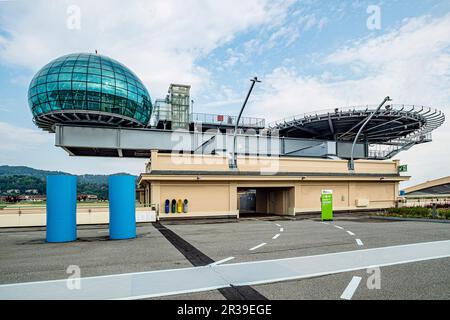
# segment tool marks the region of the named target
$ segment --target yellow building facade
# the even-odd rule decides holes
[[[229,170],[228,157],[217,155],[203,155],[171,153],[160,153],[154,150],[144,172],[139,176],[140,202],[146,205],[154,204],[158,207],[160,219],[186,217],[238,217],[244,214],[240,208],[240,199],[239,194],[252,189],[256,195],[256,212],[262,214],[288,215],[293,216],[301,214],[320,211],[320,201],[321,191],[325,189],[333,191],[333,206],[335,211],[372,210],[395,207],[399,192],[399,182],[410,178],[398,174],[399,160],[359,160],[355,162],[355,171],[349,172],[346,160],[288,157],[268,157],[242,156],[238,157],[238,170]],[[185,213],[165,214],[165,202],[174,200],[188,200],[188,208]]]

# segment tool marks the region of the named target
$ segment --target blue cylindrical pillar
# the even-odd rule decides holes
[[[64,242],[75,241],[77,237],[76,214],[76,201],[77,185],[76,176],[66,175],[51,175],[46,177],[46,242]]]
[[[109,193],[109,216],[110,220],[109,223],[110,239],[127,239],[136,237],[135,199],[135,177],[127,175],[115,175],[109,177],[108,183]]]

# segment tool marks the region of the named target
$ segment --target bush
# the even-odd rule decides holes
[[[440,217],[447,219],[450,219],[450,209],[438,209],[437,211]]]
[[[400,208],[390,208],[388,209],[388,213],[404,215],[421,216],[426,216],[431,215],[431,211],[429,208],[419,207],[402,207]]]
[[[387,209],[387,215],[394,216],[404,217],[421,218],[433,218],[432,213],[432,209],[424,207],[402,207],[400,208],[391,208]],[[446,208],[438,208],[437,211],[437,219],[450,219],[450,209]]]

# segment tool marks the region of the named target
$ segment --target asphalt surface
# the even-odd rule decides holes
[[[370,219],[363,215],[343,215],[336,217],[334,222],[324,224],[313,216],[302,219],[284,219],[280,217],[251,218],[238,221],[227,221],[165,222],[160,225],[142,224],[137,227],[137,239],[130,240],[108,241],[108,226],[86,226],[78,228],[78,241],[60,244],[45,243],[45,228],[16,228],[0,229],[0,284],[59,279],[67,278],[66,268],[70,265],[79,265],[82,277],[146,271],[172,269],[204,265],[216,261],[231,259],[223,263],[232,263],[305,256],[329,253],[450,239],[450,224],[378,220]],[[362,277],[351,299],[450,299],[450,257],[380,268],[380,289],[369,289],[366,283],[371,275],[365,270],[356,271],[305,279],[242,287],[226,292],[218,290],[162,297],[158,299],[339,299],[353,277]]]

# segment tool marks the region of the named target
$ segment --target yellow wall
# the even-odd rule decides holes
[[[348,164],[346,160],[340,160],[313,158],[283,157],[272,157],[238,156],[238,165],[239,171],[260,172],[277,172],[332,173],[348,173]],[[160,153],[153,151],[151,163],[146,170],[156,170],[217,171],[229,171],[228,162],[228,158],[223,156],[213,155],[198,155],[171,153]],[[387,160],[383,161],[377,160],[355,160],[355,173],[397,174],[398,160]]]
[[[237,188],[257,188],[257,211],[283,215],[307,212],[320,211],[320,196],[323,189],[333,189],[333,205],[335,210],[376,209],[394,206],[397,198],[399,182],[410,178],[397,175],[398,161],[357,160],[355,164],[355,175],[348,175],[347,161],[330,159],[278,157],[238,157],[238,170],[241,174],[233,174],[228,167],[228,161],[226,157],[210,155],[196,155],[162,154],[152,150],[151,162],[147,166],[147,172],[140,175],[140,183],[148,186],[151,191],[150,203],[158,203],[163,213],[164,199],[189,199],[189,212],[179,215],[186,217],[224,215],[239,216],[237,200]],[[257,176],[244,172],[260,172]],[[213,172],[227,172],[232,174],[217,174]],[[288,173],[302,173],[296,176]],[[166,217],[178,217],[170,214]],[[357,174],[368,174],[363,176]]]
[[[228,211],[237,209],[230,205],[229,192],[230,187],[228,183],[227,184],[201,183],[203,184],[195,183],[160,183],[160,190],[159,203],[163,204],[166,199],[172,200],[173,199],[188,199],[189,203],[189,210],[196,212],[208,212],[217,211],[217,207],[221,209],[218,211]]]

